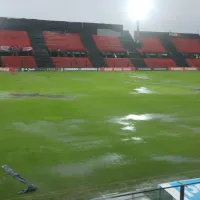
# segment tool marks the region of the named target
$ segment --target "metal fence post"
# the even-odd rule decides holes
[[[180,187],[180,200],[184,200],[184,193],[185,187],[186,186],[182,185]]]

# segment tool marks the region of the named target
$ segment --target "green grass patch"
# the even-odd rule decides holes
[[[200,108],[199,92],[200,84],[199,73],[191,72],[168,72],[98,73],[94,72],[44,73],[36,73],[0,74],[0,156],[1,164],[7,164],[38,186],[39,190],[31,195],[36,199],[40,199],[39,194],[63,191],[87,191],[92,188],[97,188],[101,185],[108,187],[116,182],[125,182],[131,180],[137,180],[132,186],[145,182],[144,179],[166,175],[172,177],[185,172],[199,169],[200,159],[198,151],[200,143],[200,118],[199,114]],[[7,199],[16,197],[15,192],[24,187],[0,169],[0,187],[1,199]],[[74,98],[54,98],[40,97],[12,98],[7,94],[20,93],[59,94],[68,95]],[[144,87],[154,92],[150,94],[130,94],[140,87]],[[139,116],[141,119],[122,119],[129,115]],[[193,177],[198,176],[198,172],[187,175]],[[131,130],[124,130],[128,125]],[[95,192],[103,189],[95,189]],[[60,199],[59,195],[54,199]]]

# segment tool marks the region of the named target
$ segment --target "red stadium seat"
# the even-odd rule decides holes
[[[200,59],[186,59],[187,62],[189,66],[194,67],[200,67]]]
[[[167,59],[153,58],[145,58],[144,60],[148,67],[153,68],[160,68],[164,67],[162,68],[172,67],[176,67],[176,66],[175,62],[171,59]]]
[[[172,43],[173,43],[177,50],[178,51],[182,53],[200,53],[200,39],[190,38],[181,38],[173,37],[175,38],[171,38]]]
[[[81,41],[79,34],[74,34],[64,33],[62,34],[54,32],[43,32],[44,39],[47,46],[49,50],[56,50],[61,49],[59,50],[80,51],[85,51],[85,49]]]
[[[33,56],[2,56],[4,57],[0,57],[2,58],[2,62],[4,67],[8,67],[23,68],[35,68],[37,66],[35,60]]]
[[[130,60],[127,58],[106,58],[104,59],[108,67],[134,67]]]
[[[31,46],[29,38],[27,32],[23,31],[17,31],[5,30],[1,30],[0,33],[0,46],[10,46],[25,47],[29,47]]]
[[[103,51],[106,52],[112,51],[113,52],[125,52],[125,50],[122,45],[120,41],[117,37],[113,36],[105,36],[93,35],[93,38],[95,42],[98,49],[103,52]]]
[[[89,59],[88,58],[72,57],[53,57],[51,58],[54,64],[57,68],[91,68],[92,66],[92,65]]]
[[[152,53],[162,53],[166,52],[166,51],[161,42],[158,38],[154,37],[141,37],[140,40],[142,44],[142,48],[140,48],[137,50],[141,52]]]

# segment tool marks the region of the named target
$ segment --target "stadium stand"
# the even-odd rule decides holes
[[[54,64],[57,68],[64,68],[62,67],[71,68],[87,68],[92,67],[92,65],[89,59],[88,58],[72,57],[52,57],[52,60]]]
[[[85,49],[81,41],[79,34],[62,33],[52,32],[43,32],[44,39],[47,46],[49,50],[61,50],[78,51],[85,51]]]
[[[142,44],[142,48],[139,48],[138,51],[140,52],[155,53],[162,53],[166,52],[166,51],[161,42],[158,38],[154,37],[140,37],[140,40]]]
[[[174,67],[176,66],[175,62],[171,59],[168,59],[164,58],[166,59],[154,58],[145,58],[144,60],[148,67],[153,68],[160,68],[165,67],[163,68],[170,67]]]
[[[186,59],[186,61],[190,67],[200,67],[200,59]]]
[[[35,60],[33,56],[20,56],[20,54],[24,55],[25,54],[29,54],[26,52],[32,51],[32,49],[29,37],[27,32],[25,31],[5,30],[0,30],[0,39],[1,59],[1,66],[6,67],[12,67],[17,68],[26,67],[33,68],[37,66]],[[17,51],[17,56],[10,56],[16,54]],[[6,57],[5,55],[6,53]]]
[[[105,58],[105,63],[106,63],[108,67],[134,67],[130,60],[127,58]]]
[[[37,66],[35,60],[33,56],[2,56],[1,58],[3,67],[11,67],[20,68],[24,67],[29,68],[35,68]]]
[[[105,52],[125,52],[125,50],[122,45],[120,41],[117,37],[113,36],[106,36],[94,35],[92,36],[97,47],[100,51]]]
[[[171,39],[172,43],[173,43],[177,50],[178,51],[182,53],[200,53],[200,39],[192,38],[180,38],[174,37],[172,38]]]
[[[184,67],[195,66],[200,67],[200,61],[196,58],[200,58],[200,38],[198,34],[173,34],[168,33],[146,32],[141,31],[139,35],[141,46],[133,39],[129,31],[124,31],[122,25],[79,23],[60,22],[40,20],[14,19],[0,18],[1,23],[5,30],[0,30],[0,67],[8,66],[13,67],[45,67],[49,68],[54,67],[71,67],[75,68],[82,67],[99,67],[103,66],[112,67],[129,67],[134,66],[139,68],[150,67],[156,67],[156,68],[173,66]],[[97,35],[99,30],[104,31],[103,35]]]
[[[29,47],[31,46],[29,38],[27,32],[23,31],[4,30],[1,30],[0,33],[0,46],[10,46],[25,47]]]

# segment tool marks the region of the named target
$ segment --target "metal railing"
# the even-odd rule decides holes
[[[165,182],[171,182],[168,180],[176,180],[187,179],[192,178],[198,176],[200,170],[195,170],[179,173],[173,174],[173,177],[166,175],[158,177],[154,177],[145,179],[135,179],[133,180],[116,182],[108,185],[99,185],[96,189],[95,187],[91,188],[87,183],[83,184],[79,187],[74,190],[68,189],[69,190],[51,191],[43,193],[39,190],[35,193],[31,193],[24,196],[15,196],[11,195],[10,198],[6,198],[5,200],[175,200],[166,190],[171,189],[176,189],[176,199],[180,200],[184,200],[184,194],[188,195],[195,195],[193,189],[200,193],[200,182],[196,181],[192,183],[184,184],[182,182],[178,182],[176,186],[162,187],[164,186],[158,188],[158,184]],[[147,188],[149,189],[142,189]],[[189,188],[189,190],[186,189]]]

